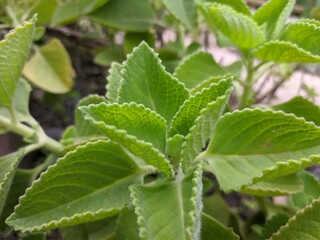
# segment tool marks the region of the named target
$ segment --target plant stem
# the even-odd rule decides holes
[[[250,106],[253,100],[253,90],[254,77],[253,79],[254,71],[253,62],[253,58],[249,57],[247,64],[247,76],[244,82],[244,85],[242,94],[239,106],[240,109]]]
[[[0,116],[0,126],[15,133],[24,137],[29,136],[36,135],[37,133],[39,140],[38,138],[38,143],[37,148],[44,148],[56,154],[60,154],[61,151],[63,147],[60,143],[44,134],[45,133],[35,131],[34,129],[23,124],[18,122],[14,123],[10,119]]]

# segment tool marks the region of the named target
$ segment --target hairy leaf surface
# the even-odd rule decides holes
[[[310,122],[306,122],[301,118],[297,118],[293,115],[284,114],[283,112],[275,112],[268,110],[250,109],[225,114],[216,125],[213,134],[212,139],[207,150],[198,158],[205,160],[209,169],[215,173],[222,188],[225,191],[238,190],[253,183],[266,179],[270,179],[293,173],[320,160],[319,152],[320,148],[320,128]]]
[[[124,64],[122,72],[122,84],[120,88],[118,101],[119,103],[132,102],[140,103],[156,112],[166,119],[169,125],[173,117],[183,103],[189,96],[189,94],[184,85],[174,78],[167,72],[165,70],[156,54],[147,44],[143,42],[138,47],[134,49],[132,54],[128,58],[127,62]]]
[[[226,95],[226,93],[232,89],[232,78],[227,78],[229,79],[222,80],[216,84],[211,84],[209,87],[204,89],[200,92],[186,100],[177,113],[174,118],[171,124],[169,131],[169,136],[173,136],[176,134],[184,135],[185,136],[189,133],[190,129],[194,124],[194,122],[199,115],[200,111],[204,108],[210,103],[217,100],[220,97]]]
[[[279,41],[269,41],[259,47],[253,51],[253,55],[258,58],[262,60],[283,63],[292,63],[296,62],[303,63],[315,63],[320,62],[320,57],[312,54],[304,49],[301,48],[295,44],[289,42]]]
[[[296,21],[298,22],[289,23],[281,34],[280,39],[280,40],[284,41],[288,41],[293,43],[307,51],[315,55],[319,55],[320,53],[319,40],[320,42],[320,26],[318,27],[312,24],[311,24],[304,22]]]
[[[29,55],[30,50],[35,30],[35,24],[36,18],[33,19],[24,23],[24,25],[20,26],[13,30],[8,34],[5,37],[0,43],[0,106],[6,107],[10,107],[16,89],[21,76],[21,71]]]
[[[133,203],[138,219],[140,237],[143,239],[156,239],[154,240],[171,239],[183,240],[190,239],[199,239],[200,231],[201,210],[202,206],[201,200],[202,188],[202,165],[198,164],[190,175],[186,177],[178,175],[175,181],[166,183],[156,186],[151,187],[143,186],[132,186],[130,189]]]
[[[251,12],[248,6],[245,2],[246,1],[240,0],[194,0],[196,3],[201,4],[206,3],[204,2],[218,3],[230,6],[231,7],[236,10],[236,11],[245,15],[251,15]]]
[[[143,32],[148,31],[151,27],[154,20],[154,14],[151,8],[150,4],[148,0],[138,0],[140,1],[132,0],[110,0],[109,2],[100,8],[89,15],[93,20],[104,25],[123,30],[130,31]]]
[[[174,1],[170,0],[162,0],[163,3],[171,14],[175,16],[188,30],[192,30],[196,28],[197,24],[197,15],[195,3],[191,0],[178,0]]]
[[[265,38],[263,33],[261,29],[250,17],[237,12],[232,8],[228,6],[220,4],[213,4],[208,6],[208,17],[213,21],[215,25],[218,29],[235,44],[240,48],[245,49],[250,49],[256,47],[260,44],[264,42]]]
[[[315,123],[316,125],[320,126],[320,110],[319,106],[318,106],[313,103],[302,97],[298,96],[299,97],[295,97],[287,102],[271,107],[275,110],[281,110],[287,113],[292,113],[297,116],[299,117],[303,117],[306,121],[311,121]]]
[[[277,38],[289,17],[294,6],[295,2],[295,0],[270,0],[257,10],[253,16],[253,19],[260,25],[264,26],[268,39],[273,39]]]
[[[319,238],[320,234],[320,199],[315,199],[313,202],[303,209],[299,211],[289,220],[287,224],[279,229],[279,231],[273,234],[270,239],[273,240],[294,239],[299,240],[314,240]]]
[[[202,217],[201,236],[200,240],[224,239],[222,240],[240,240],[240,237],[232,231],[232,229],[227,228],[227,227],[220,223],[216,220],[208,215],[204,213],[202,213]]]
[[[107,78],[107,85],[106,87],[107,91],[106,96],[108,100],[108,102],[113,103],[111,102],[116,102],[119,94],[119,89],[121,85],[121,75],[122,65],[118,63],[115,62],[111,64],[111,68],[109,70],[109,74]]]
[[[186,136],[184,144],[183,143],[181,153],[182,159],[182,167],[184,172],[187,172],[192,162],[199,153],[205,149],[212,136],[213,130],[215,126],[223,112],[227,103],[232,90],[232,86],[229,86],[229,88],[225,89],[225,93],[214,101],[209,103],[206,107],[202,109],[194,122],[194,125],[190,129],[189,134]]]
[[[96,220],[117,214],[122,210],[126,208],[129,203],[129,198],[130,194],[128,188],[132,184],[140,182],[141,171],[132,158],[116,143],[109,141],[100,141],[93,143],[89,143],[84,146],[78,147],[76,151],[72,151],[62,158],[59,159],[56,164],[52,166],[27,190],[25,195],[20,199],[20,203],[13,214],[7,220],[7,224],[14,227],[17,230],[28,231],[32,231],[57,228]]]
[[[24,67],[23,72],[24,76],[31,82],[35,85],[46,91],[53,93],[59,93],[61,94],[70,91],[73,85],[74,70],[73,70],[70,58],[66,50],[62,44],[59,39],[54,39],[39,49],[31,58]]]
[[[160,151],[164,152],[166,137],[166,122],[162,117],[141,105],[134,103],[120,105],[116,104],[105,104],[104,103],[97,105],[92,105],[88,107],[82,107],[81,110],[85,113],[85,118],[91,122],[95,126],[104,132],[106,136],[124,146],[134,154],[142,158],[147,163],[156,167],[161,171],[171,174],[171,168],[169,162]]]
[[[225,75],[225,71],[218,65],[214,59],[211,54],[201,51],[199,51],[185,58],[175,70],[174,74],[179,80],[179,81],[183,82],[188,89],[192,89],[203,82],[203,81],[215,76]]]

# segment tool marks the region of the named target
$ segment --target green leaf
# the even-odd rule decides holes
[[[240,240],[240,237],[233,232],[233,231],[206,214],[202,213],[202,217],[201,236],[201,240],[223,239],[224,240]]]
[[[199,4],[202,4],[206,2],[217,3],[227,5],[231,7],[238,12],[243,14],[246,15],[250,16],[251,14],[251,12],[248,6],[245,2],[246,1],[240,0],[193,0]]]
[[[32,83],[44,90],[52,93],[56,93],[60,94],[65,93],[70,91],[73,85],[74,70],[73,70],[70,58],[66,50],[62,44],[59,39],[54,39],[39,49],[31,58],[24,67],[23,72],[24,76]]]
[[[277,231],[279,228],[287,223],[289,219],[289,215],[283,213],[279,213],[275,215],[272,218],[267,221],[262,230],[261,235],[261,239],[269,239],[273,233]]]
[[[289,42],[279,41],[271,41],[262,45],[253,51],[253,55],[261,60],[270,61],[281,63],[295,63],[293,62],[302,63],[315,63],[320,62],[320,57],[316,55],[313,55],[309,52],[301,48],[295,44]]]
[[[273,234],[270,239],[273,240],[294,239],[297,240],[312,240],[317,239],[320,235],[320,199],[316,199],[309,205],[300,211],[299,211],[289,220],[287,224],[279,229],[279,231]]]
[[[35,14],[37,14],[37,19],[38,17],[37,23],[40,24],[45,24],[50,23],[54,13],[58,5],[56,0],[40,0],[34,5],[30,11],[30,12],[29,16],[31,17]]]
[[[313,199],[316,199],[320,197],[320,183],[318,179],[313,175],[305,171],[301,171],[297,174],[302,180],[304,184],[304,190],[299,193],[290,196],[291,204],[292,202],[293,206],[299,209],[303,208],[312,202]]]
[[[194,124],[196,119],[199,115],[200,111],[206,107],[210,103],[216,101],[220,97],[224,96],[229,91],[232,89],[232,77],[227,79],[223,80],[216,84],[214,83],[209,86],[209,88],[206,88],[196,94],[192,96],[187,100],[184,103],[176,114],[171,124],[169,131],[169,136],[173,136],[179,134],[184,136],[188,135],[190,129]]]
[[[34,179],[34,170],[17,169],[14,175],[12,182],[11,187],[7,195],[7,198],[1,214],[0,215],[0,229],[4,231],[5,225],[6,227],[5,220],[9,215],[11,215],[14,210],[14,208],[19,202],[19,198],[23,195],[25,191],[31,184]]]
[[[0,175],[0,214],[2,217],[3,211],[5,211],[4,207],[6,203],[7,197],[9,193],[11,185],[13,181],[17,166],[22,158],[23,156],[23,151],[21,150],[2,157],[0,159],[0,170],[1,168]]]
[[[8,34],[5,37],[0,43],[0,107],[10,107],[19,81],[21,76],[21,72],[26,60],[28,58],[35,30],[35,24],[36,18],[34,17],[33,19],[24,23],[24,25],[20,26],[13,30]]]
[[[119,91],[118,103],[131,102],[135,102],[141,104],[151,109],[164,117],[169,125],[173,117],[185,100],[189,97],[189,93],[185,88],[183,84],[169,74],[160,63],[160,60],[152,49],[144,42],[138,46],[128,58],[123,67],[122,74],[122,84]]]
[[[257,25],[264,26],[267,37],[267,39],[276,39],[282,30],[282,29],[286,23],[290,15],[295,3],[295,0],[271,0],[267,2],[262,6],[262,7],[257,10],[253,16],[253,19],[259,24]]]
[[[106,4],[97,10],[89,15],[92,19],[98,23],[119,29],[127,31],[131,31],[142,32],[148,31],[152,26],[154,19],[154,14],[151,8],[150,4],[148,0],[138,0],[140,1],[132,0],[111,0]]]
[[[309,122],[305,122],[302,118],[297,118],[293,115],[284,114],[283,112],[276,112],[268,110],[254,109],[248,109],[225,114],[216,125],[208,149],[199,158],[205,161],[209,170],[215,173],[222,189],[228,192],[234,190],[239,190],[244,187],[262,180],[270,179],[293,173],[314,163],[320,161],[319,151],[320,145],[320,128]]]
[[[220,193],[217,192],[209,196],[203,196],[202,201],[204,206],[203,207],[203,213],[207,214],[209,216],[225,225],[228,225],[230,220],[231,214],[229,207],[226,202],[223,198]]]
[[[214,76],[219,76],[225,74],[225,72],[216,62],[210,53],[203,52],[202,50],[191,55],[186,57],[179,65],[175,70],[174,75],[176,77],[182,82],[183,82],[188,89],[192,89],[203,82],[205,80]]]
[[[81,109],[85,115],[85,119],[89,120],[92,124],[104,132],[106,136],[124,146],[135,155],[141,157],[147,163],[168,174],[172,174],[169,162],[160,151],[164,152],[166,137],[166,123],[164,119],[157,114],[142,105],[138,105],[134,103],[120,105],[116,104],[102,104],[96,105],[92,105],[88,107],[82,107]]]
[[[53,15],[51,20],[51,24],[55,27],[57,26],[69,24],[75,22],[79,19],[80,15],[80,11],[78,1],[74,2],[65,2],[59,5],[56,9]]]
[[[85,137],[100,136],[102,135],[102,132],[98,129],[92,125],[91,125],[89,121],[85,120],[82,113],[79,108],[84,106],[88,106],[91,104],[99,104],[104,102],[104,104],[107,100],[103,97],[96,95],[89,95],[78,102],[76,109],[77,109],[75,115],[75,123],[76,137],[81,138]]]
[[[35,181],[20,200],[19,205],[15,208],[15,212],[7,219],[6,223],[17,230],[26,231],[33,231],[51,229],[73,225],[96,220],[115,215],[127,207],[130,194],[127,188],[132,184],[141,182],[141,171],[132,158],[116,143],[109,141],[99,141],[79,147],[61,158],[42,175],[39,180]]]
[[[168,0],[162,0],[163,3],[169,12],[184,25],[187,29],[192,31],[193,30],[197,27],[197,15],[195,3],[191,0],[174,0],[176,1]]]
[[[301,48],[309,52],[314,55],[319,55],[320,53],[320,48],[318,44],[320,40],[320,28],[315,25],[310,23],[297,21],[298,22],[289,23],[284,29],[281,34],[280,38],[281,39],[279,40],[292,42]]]
[[[140,237],[143,239],[152,239],[156,240],[171,239],[181,240],[190,239],[199,239],[200,231],[201,210],[202,206],[201,200],[202,188],[202,168],[201,164],[198,164],[190,175],[186,177],[178,175],[175,181],[169,182],[152,187],[135,185],[130,187],[132,200],[138,219]]]
[[[116,235],[117,239],[130,240],[141,240],[141,238],[139,236],[139,229],[137,221],[137,217],[134,211],[128,211],[124,213],[122,213],[120,214],[118,220],[117,228],[116,231]]]
[[[233,87],[229,85],[229,88],[225,89],[225,93],[214,101],[209,103],[206,107],[202,109],[194,122],[194,124],[191,128],[188,135],[186,136],[184,144],[183,143],[181,153],[182,159],[182,168],[184,172],[187,172],[193,160],[197,157],[199,153],[205,149],[212,136],[213,130],[220,117],[223,113],[227,103]],[[228,81],[225,82],[228,83]]]
[[[132,52],[134,48],[135,47],[142,43],[141,42],[145,41],[150,47],[154,48],[155,44],[155,40],[154,33],[152,32],[126,32],[124,42],[125,53],[128,54]]]
[[[114,62],[122,62],[124,58],[123,47],[119,45],[115,44],[112,44],[111,46],[104,48],[99,49],[99,51],[95,54],[94,58],[94,62],[102,66],[109,66]]]
[[[288,175],[275,178],[262,181],[244,188],[244,189],[241,190],[242,193],[259,196],[277,196],[293,194],[299,192],[303,190],[303,184],[299,178],[294,174],[290,174],[292,175]]]
[[[110,0],[79,0],[79,4],[80,10],[82,14],[88,14],[98,9],[107,3]]]
[[[232,8],[228,6],[220,4],[212,4],[208,6],[208,16],[214,23],[217,29],[223,33],[227,37],[235,44],[240,48],[245,49],[250,49],[256,47],[265,41],[265,38],[263,32],[259,26],[248,16],[239,13]]]
[[[167,157],[170,159],[171,163],[174,167],[179,165],[180,161],[182,144],[183,144],[184,140],[184,136],[178,134],[174,136],[167,139],[166,150],[165,152]]]
[[[117,100],[119,93],[119,89],[121,85],[121,75],[122,65],[118,63],[113,63],[112,62],[111,67],[109,70],[109,74],[107,78],[107,83],[106,90],[107,88],[106,96],[108,100],[109,103],[117,102]]]
[[[281,110],[287,113],[292,113],[297,116],[299,117],[303,117],[306,121],[311,121],[315,123],[316,125],[320,126],[320,108],[316,105],[313,103],[302,97],[298,96],[299,97],[295,97],[287,102],[271,107],[275,110]]]

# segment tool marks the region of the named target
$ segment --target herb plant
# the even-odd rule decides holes
[[[319,162],[320,138],[320,108],[302,98],[295,98],[289,102],[266,109],[256,108],[231,111],[228,102],[235,85],[234,77],[225,75],[219,66],[211,65],[216,72],[222,71],[212,78],[211,69],[188,75],[186,65],[207,69],[205,64],[185,62],[172,74],[166,71],[155,51],[144,42],[138,45],[122,64],[113,63],[109,72],[106,96],[91,95],[79,101],[75,116],[75,124],[66,129],[60,142],[50,139],[29,112],[28,105],[30,86],[20,75],[29,54],[35,30],[35,17],[11,32],[0,43],[0,126],[2,132],[10,131],[23,136],[26,144],[17,151],[0,158],[0,229],[8,235],[14,230],[23,238],[45,238],[45,234],[58,228],[64,239],[285,239],[317,239],[320,235],[320,184],[316,177],[304,169]],[[218,4],[200,5],[206,16],[227,37],[237,44],[248,61],[248,77],[266,62],[255,64],[254,56],[266,61],[318,62],[318,57],[313,41],[304,41],[296,36],[303,28],[311,39],[317,39],[318,21],[303,20],[284,26],[286,17],[293,1],[283,1],[285,5],[277,5],[275,1],[270,1],[256,13],[253,19],[240,12],[244,9],[242,1],[224,1],[231,4],[234,8]],[[233,191],[249,196],[247,205],[253,205],[257,212],[252,218],[242,219],[240,209],[229,211],[223,198]],[[25,170],[19,168],[19,164],[25,155],[40,148],[47,154],[47,159],[33,169]],[[271,197],[287,195],[290,203],[285,206],[274,204]],[[252,93],[246,86],[243,91],[245,106],[251,101]],[[269,15],[270,8],[279,10],[279,20]],[[200,52],[193,55],[205,61],[209,55]],[[212,174],[216,175],[217,181],[212,181]],[[210,193],[212,186],[216,191]]]

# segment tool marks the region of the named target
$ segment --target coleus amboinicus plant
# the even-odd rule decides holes
[[[276,225],[271,232],[267,225],[260,234],[266,238],[277,239],[301,239],[307,236],[319,236],[319,196],[311,190],[319,189],[319,182],[309,174],[299,170],[319,162],[320,128],[313,123],[281,111],[258,109],[246,109],[226,113],[226,106],[233,88],[232,77],[215,77],[206,81],[186,82],[166,72],[155,52],[145,43],[138,45],[123,64],[113,64],[108,79],[107,96],[89,96],[81,101],[76,112],[76,125],[67,129],[61,141],[64,145],[55,142],[44,134],[37,122],[30,116],[26,102],[30,90],[28,84],[20,78],[21,69],[30,49],[35,22],[34,18],[9,34],[0,44],[1,62],[0,96],[1,110],[0,125],[4,131],[9,130],[24,136],[29,144],[16,152],[1,158],[0,212],[2,221],[6,218],[6,223],[17,231],[34,232],[60,228],[66,240],[82,235],[93,238],[98,228],[103,230],[104,238],[129,239],[240,239],[238,235],[215,219],[206,209],[207,202],[203,203],[203,171],[215,173],[222,192],[236,191],[257,196],[292,195],[292,201],[298,211],[285,216],[268,213],[267,219]],[[60,158],[35,180],[40,168],[29,171],[21,170],[17,167],[24,154],[43,147],[49,154],[48,159]],[[33,182],[13,210],[14,203],[29,182]],[[299,104],[313,106],[308,109],[320,110],[310,103],[298,99]],[[312,182],[312,189],[303,188],[303,183]],[[289,103],[277,109],[288,109]],[[220,206],[213,206],[217,212]]]

